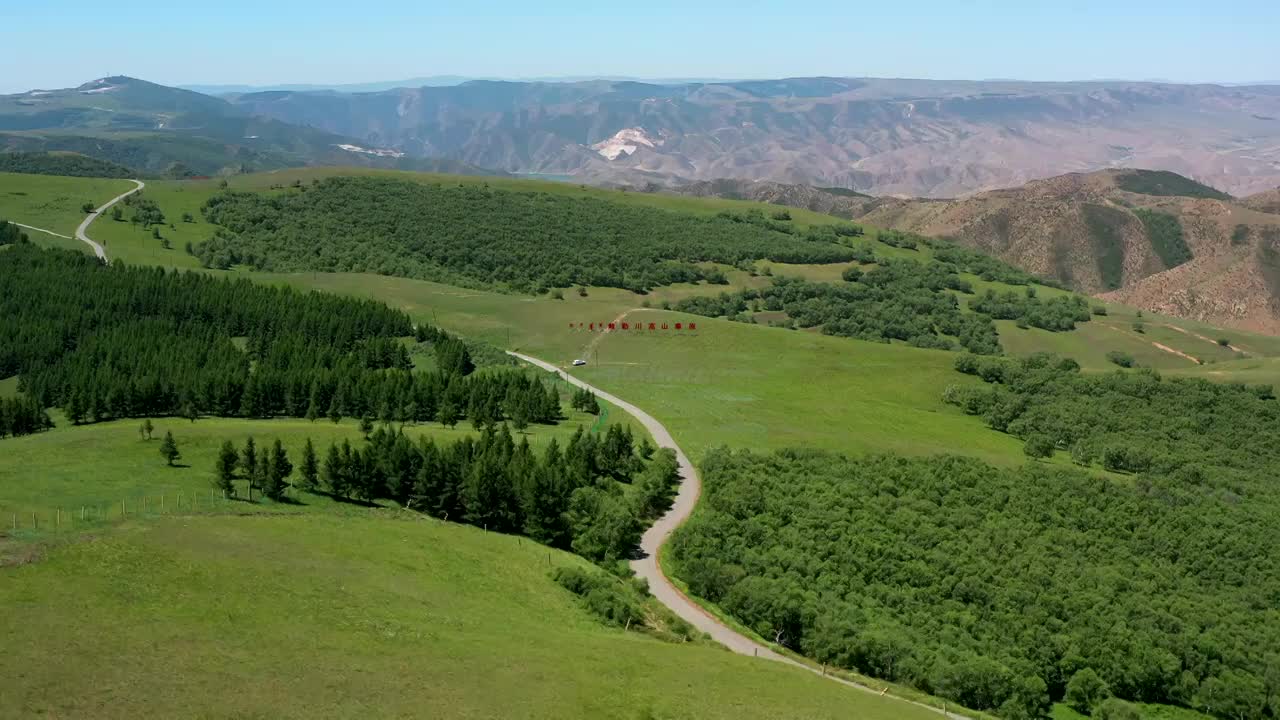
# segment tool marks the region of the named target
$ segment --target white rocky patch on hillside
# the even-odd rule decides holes
[[[641,128],[626,128],[619,131],[612,137],[592,145],[591,148],[604,157],[613,161],[623,154],[630,156],[641,146],[654,148],[662,145],[664,141],[660,138],[654,138],[649,135]]]
[[[101,78],[83,86],[79,89],[82,94],[99,94],[117,90],[120,86],[111,84],[106,78]]]
[[[350,144],[339,144],[335,146],[345,151],[356,153],[375,155],[381,157],[388,157],[399,158],[404,157],[404,153],[398,151],[386,149],[370,149]]]

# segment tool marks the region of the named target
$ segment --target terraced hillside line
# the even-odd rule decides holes
[[[566,382],[592,392],[598,397],[628,412],[649,431],[658,447],[672,449],[676,456],[682,481],[672,507],[643,534],[640,545],[643,556],[631,561],[631,567],[637,576],[646,580],[653,595],[681,618],[734,652],[775,661],[803,669],[864,692],[885,696],[886,689],[879,690],[831,675],[780,654],[727,626],[680,591],[665,575],[658,560],[660,550],[672,533],[688,519],[696,505],[701,492],[700,475],[664,425],[638,407],[572,376],[553,364],[518,352],[506,351],[510,355],[544,370],[555,373]],[[890,695],[897,700],[928,709],[946,717],[963,717],[926,704]]]
[[[1177,331],[1186,335],[1192,336],[1211,344],[1217,345],[1221,344],[1216,341],[1205,336],[1171,324],[1164,324],[1164,327]],[[1244,352],[1247,350],[1242,346],[1238,346],[1232,343],[1228,343],[1226,347],[1235,352]]]
[[[136,187],[110,200],[97,209],[87,214],[85,218],[76,230],[75,237],[90,246],[98,258],[104,262],[108,262],[103,246],[87,236],[86,232],[90,224],[103,213],[118,202],[129,196],[142,190],[145,186],[144,182],[135,179],[130,181],[135,183]]]
[[[1198,365],[1204,364],[1200,359],[1188,354],[1158,342],[1153,341],[1149,341],[1151,346],[1170,354],[1186,359]],[[1137,337],[1138,335],[1111,325],[1106,325],[1111,329],[1118,332],[1133,335]]]

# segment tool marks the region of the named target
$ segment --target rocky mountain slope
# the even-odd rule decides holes
[[[695,183],[680,188],[679,192],[761,200],[832,213],[878,226],[952,238],[1040,275],[1057,279],[1071,287],[1149,310],[1245,329],[1280,334],[1280,219],[1274,191],[1241,200],[1172,173],[1135,170],[1108,170],[1085,174],[1069,174],[958,199],[941,200],[858,197],[810,187],[731,181]]]
[[[1262,212],[1276,214],[1280,214],[1280,188],[1269,190],[1242,199],[1241,204],[1252,209]]]
[[[242,94],[231,99],[246,112],[356,138],[362,143],[395,149],[411,156],[441,156],[511,172],[574,175],[590,182],[665,182],[730,178],[841,187],[883,195],[946,197],[1015,185],[1068,172],[1124,166],[1171,170],[1240,196],[1280,185],[1280,86],[1235,87],[1122,82],[1036,83],[1004,81],[975,82],[838,78],[794,78],[781,80],[667,85],[620,81],[558,83],[474,81],[451,87],[400,88],[368,93],[274,91]]]

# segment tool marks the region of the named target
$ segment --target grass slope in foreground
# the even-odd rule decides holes
[[[9,609],[0,619],[0,672],[7,678],[0,691],[0,716],[177,717],[215,713],[226,717],[652,718],[775,718],[799,712],[810,718],[931,718],[929,711],[842,687],[800,670],[730,654],[714,646],[672,644],[600,626],[550,579],[551,565],[580,565],[584,561],[513,537],[422,519],[402,519],[377,511],[352,515],[202,516],[129,523],[117,532],[60,547],[30,565],[0,568],[0,605]]]

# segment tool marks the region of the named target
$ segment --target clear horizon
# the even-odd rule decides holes
[[[1055,82],[1101,80],[1234,84],[1280,82],[1280,53],[1275,52],[1273,30],[1280,25],[1280,3],[1241,0],[1227,13],[1205,14],[1203,3],[1140,0],[1122,5],[1086,0],[1069,8],[1027,7],[1026,3],[992,0],[964,5],[928,0],[909,6],[852,8],[834,0],[819,0],[800,8],[773,0],[739,3],[716,0],[693,5],[657,0],[642,7],[601,6],[573,0],[542,8],[536,17],[511,0],[497,0],[483,16],[458,7],[425,7],[399,0],[371,9],[345,3],[318,4],[289,0],[269,4],[236,0],[174,12],[172,3],[142,0],[100,15],[101,5],[81,0],[51,0],[40,5],[0,9],[0,23],[24,32],[8,34],[9,51],[0,63],[0,93],[70,87],[107,75],[128,75],[167,85],[334,85],[391,82],[430,76],[521,78],[601,77],[737,79],[824,76],[963,80],[1008,79]]]

